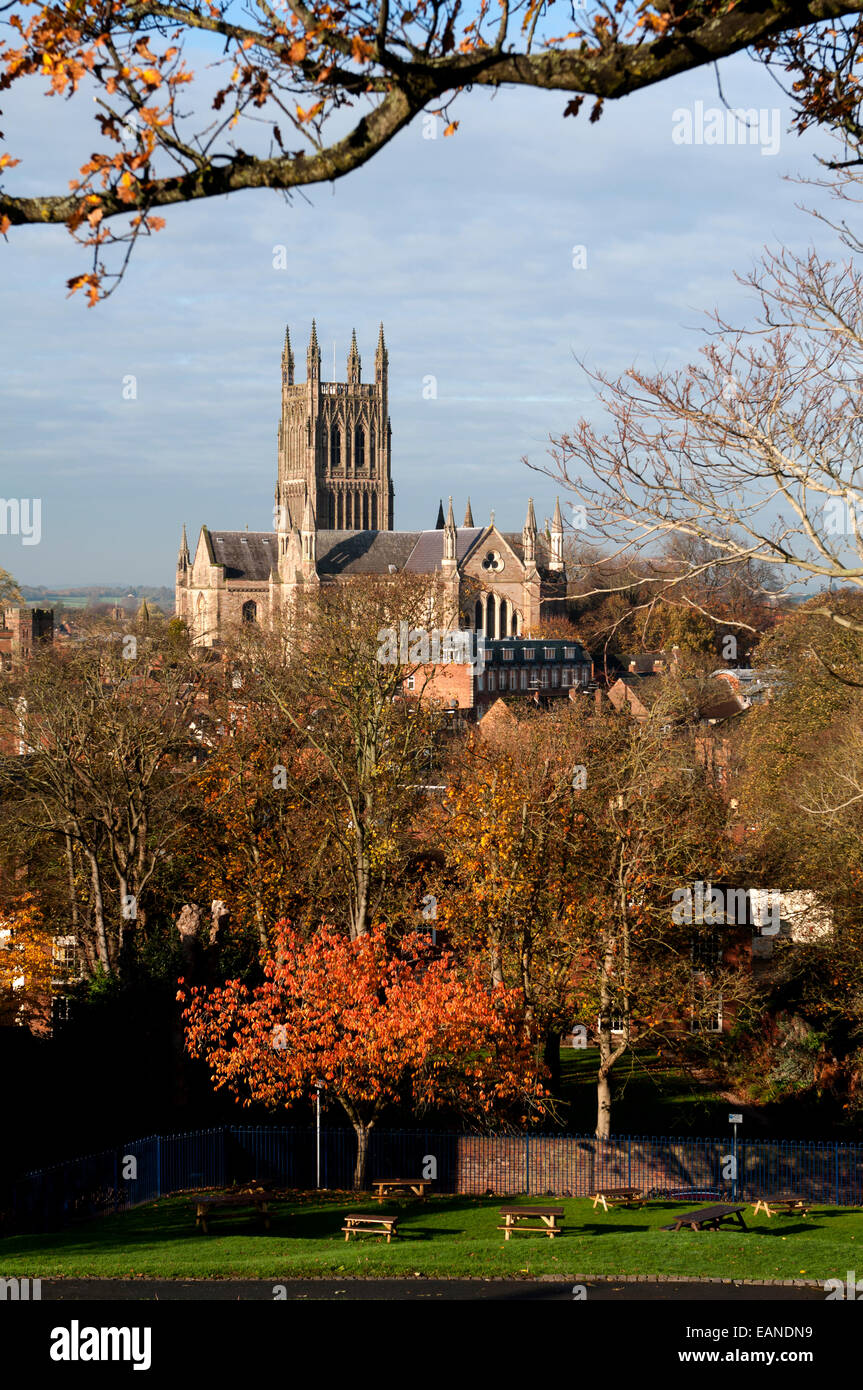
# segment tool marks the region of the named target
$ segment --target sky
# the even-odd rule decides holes
[[[94,308],[66,294],[66,280],[87,265],[63,228],[16,228],[0,254],[0,494],[41,501],[40,543],[0,533],[0,564],[28,586],[172,584],[182,523],[193,544],[200,527],[271,529],[282,345],[288,324],[301,380],[312,317],[317,321],[324,377],[343,379],[351,329],[356,328],[365,379],[372,377],[378,325],[383,320],[389,353],[396,529],[434,527],[439,499],[452,495],[459,522],[470,494],[475,520],[520,530],[531,494],[540,523],[554,510],[555,486],[523,463],[547,464],[550,437],[597,413],[594,392],[579,363],[616,374],[630,366],[674,368],[697,354],[705,311],[718,307],[735,322],[750,315],[753,299],[733,278],[751,268],[764,245],[837,252],[833,235],[800,207],[825,205],[796,179],[817,176],[814,153],[828,149],[823,135],[789,135],[785,98],[760,66],[743,54],[720,65],[723,91],[730,105],[777,112],[762,144],[675,144],[681,111],[718,108],[716,76],[710,67],[607,106],[599,123],[562,117],[566,95],[525,91],[465,94],[458,102],[459,131],[446,140],[420,117],[369,164],[333,185],[312,188],[290,203],[267,189],[167,210],[167,228],[137,248],[125,280],[110,300]],[[87,111],[44,97],[40,80],[3,97],[7,146],[24,157],[10,191],[62,191],[90,137]],[[763,152],[780,132],[778,152]]]

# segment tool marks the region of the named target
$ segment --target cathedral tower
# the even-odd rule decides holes
[[[287,331],[282,358],[282,408],[278,439],[277,528],[281,533],[303,528],[308,498],[318,527],[324,530],[392,530],[393,524],[390,424],[388,414],[388,356],[381,324],[375,360],[375,382],[362,383],[360,356],[354,332],[348,355],[346,382],[321,381],[321,354],[314,321],[307,356],[307,380],[303,383],[294,383],[294,357]]]

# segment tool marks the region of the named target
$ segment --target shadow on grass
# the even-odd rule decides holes
[[[776,1238],[784,1238],[788,1236],[804,1234],[820,1229],[820,1222],[808,1220],[806,1222],[798,1221],[791,1224],[784,1224],[780,1226],[750,1226],[749,1230],[761,1236]]]

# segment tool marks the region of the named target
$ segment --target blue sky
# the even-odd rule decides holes
[[[138,249],[125,282],[110,301],[92,310],[65,295],[65,281],[85,263],[63,229],[18,229],[0,249],[0,442],[2,495],[42,498],[42,540],[34,547],[0,535],[0,563],[27,584],[172,584],[181,525],[261,529],[271,526],[279,403],[279,361],[285,325],[289,322],[301,378],[311,319],[316,317],[326,379],[331,376],[333,340],[342,377],[352,327],[356,328],[366,378],[372,371],[378,321],[383,319],[389,350],[396,528],[434,526],[439,498],[452,494],[459,520],[469,492],[478,523],[493,509],[504,528],[520,528],[531,493],[540,519],[554,508],[554,486],[523,467],[522,455],[543,463],[550,436],[593,412],[592,392],[575,359],[614,373],[632,363],[674,367],[697,352],[702,311],[718,305],[730,319],[745,317],[751,299],[732,277],[750,268],[764,244],[835,251],[830,234],[797,207],[820,197],[786,177],[816,174],[812,151],[827,148],[823,137],[783,134],[780,152],[770,157],[753,145],[680,146],[672,142],[673,112],[697,102],[718,106],[714,71],[708,69],[608,106],[600,123],[561,118],[566,96],[522,91],[462,96],[454,138],[424,139],[421,117],[369,165],[333,186],[314,188],[288,206],[277,193],[254,191],[167,212],[167,228]],[[86,113],[44,98],[33,84],[3,100],[8,146],[26,157],[10,190],[60,192],[72,171],[66,148],[90,150]],[[722,65],[723,92],[734,107],[782,108],[781,92],[757,64],[742,55]],[[437,399],[423,399],[423,378],[437,377]],[[586,247],[587,269],[573,269],[573,247]],[[286,247],[288,269],[274,269],[274,247]],[[137,380],[137,400],[122,398],[127,376]],[[26,146],[16,132],[25,117],[31,126]]]

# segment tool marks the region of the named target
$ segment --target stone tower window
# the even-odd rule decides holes
[[[340,465],[341,443],[339,426],[335,424],[331,427],[330,436],[330,466],[331,470],[338,469]]]
[[[355,428],[354,443],[354,467],[358,469],[364,467],[365,463],[365,438],[362,425],[358,424]]]
[[[242,619],[244,623],[255,623],[257,620],[257,606],[254,601],[250,600],[244,603],[242,609]]]

